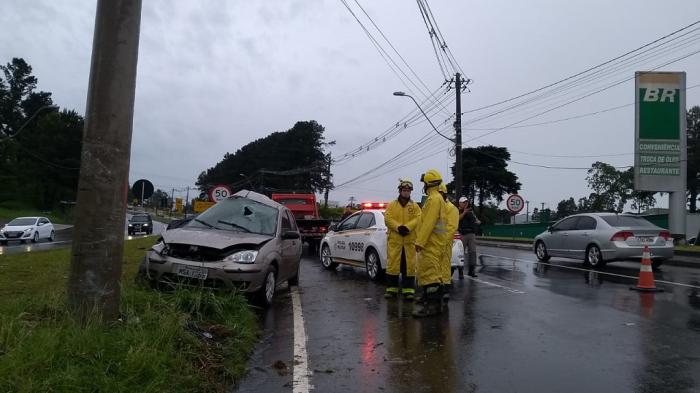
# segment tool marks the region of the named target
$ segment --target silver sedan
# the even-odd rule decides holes
[[[553,257],[560,257],[582,259],[584,263],[592,267],[602,267],[608,262],[620,260],[641,260],[645,244],[649,248],[653,267],[659,267],[665,259],[673,258],[673,239],[668,231],[655,225],[643,218],[638,216],[612,213],[587,213],[567,217],[557,222],[535,238],[533,246],[535,254],[540,261],[546,261]]]

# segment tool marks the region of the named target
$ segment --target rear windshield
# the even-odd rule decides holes
[[[602,219],[610,225],[614,227],[655,227],[655,225],[645,219],[641,217],[618,215],[616,216],[603,216]]]

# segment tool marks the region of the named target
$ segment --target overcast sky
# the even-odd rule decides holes
[[[175,0],[147,0],[143,2],[130,181],[145,177],[164,190],[194,185],[197,175],[222,159],[223,155],[271,132],[289,130],[297,120],[316,120],[326,128],[326,139],[337,141],[331,152],[336,158],[372,140],[416,108],[409,98],[392,96],[394,90],[411,91],[420,102],[426,95],[396,76],[340,0],[193,1]],[[473,82],[462,98],[463,112],[507,99],[575,74],[652,41],[700,19],[699,0],[670,1],[632,0],[520,1],[428,1],[446,43],[463,71]],[[700,31],[696,31],[624,63],[614,63],[555,95],[551,90],[531,104],[504,111],[475,123],[473,119],[506,108],[506,104],[463,115],[465,145],[492,144],[509,148],[514,161],[534,165],[588,168],[597,159],[620,167],[633,164],[634,106],[628,106],[570,120],[526,127],[494,130],[517,122],[520,126],[554,121],[617,107],[634,102],[634,84],[631,80],[560,108],[555,107],[676,58],[700,50]],[[23,57],[33,68],[40,90],[52,91],[55,104],[84,114],[94,25],[95,1],[3,0],[0,9],[0,63],[8,63],[12,57]],[[444,81],[425,25],[415,1],[357,0],[428,88],[445,101],[443,110],[430,113],[435,124],[451,136],[454,91],[438,90]],[[392,165],[330,192],[330,199],[344,203],[351,195],[360,200],[383,200],[394,197],[398,177],[408,177],[417,183],[421,172],[434,167],[448,177],[449,143],[434,134],[422,147],[410,149]],[[513,163],[508,166],[522,182],[521,195],[535,206],[555,207],[562,198],[588,196],[585,170],[550,169]],[[427,123],[421,122],[359,156],[332,168],[337,186],[375,167],[413,144],[432,130]],[[700,53],[659,69],[687,72],[687,87],[700,84]],[[370,31],[417,85],[422,86],[376,30]],[[369,30],[374,28],[354,0],[346,1]],[[687,91],[687,106],[700,105],[700,87]]]

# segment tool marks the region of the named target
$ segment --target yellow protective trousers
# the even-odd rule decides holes
[[[419,286],[425,286],[433,284],[444,284],[444,272],[442,268],[442,263],[444,259],[445,249],[449,236],[447,228],[447,209],[443,198],[437,190],[437,186],[427,188],[428,197],[425,201],[422,209],[421,222],[417,235],[416,244],[423,249],[418,256],[417,272],[418,282]]]

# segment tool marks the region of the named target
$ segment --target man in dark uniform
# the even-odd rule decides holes
[[[468,275],[472,277],[477,277],[475,271],[477,255],[475,236],[480,222],[474,213],[467,198],[463,196],[459,200],[459,210],[460,210],[458,231],[462,236],[462,240],[465,252],[468,257]],[[460,269],[459,274],[459,278],[463,278],[463,269]]]

